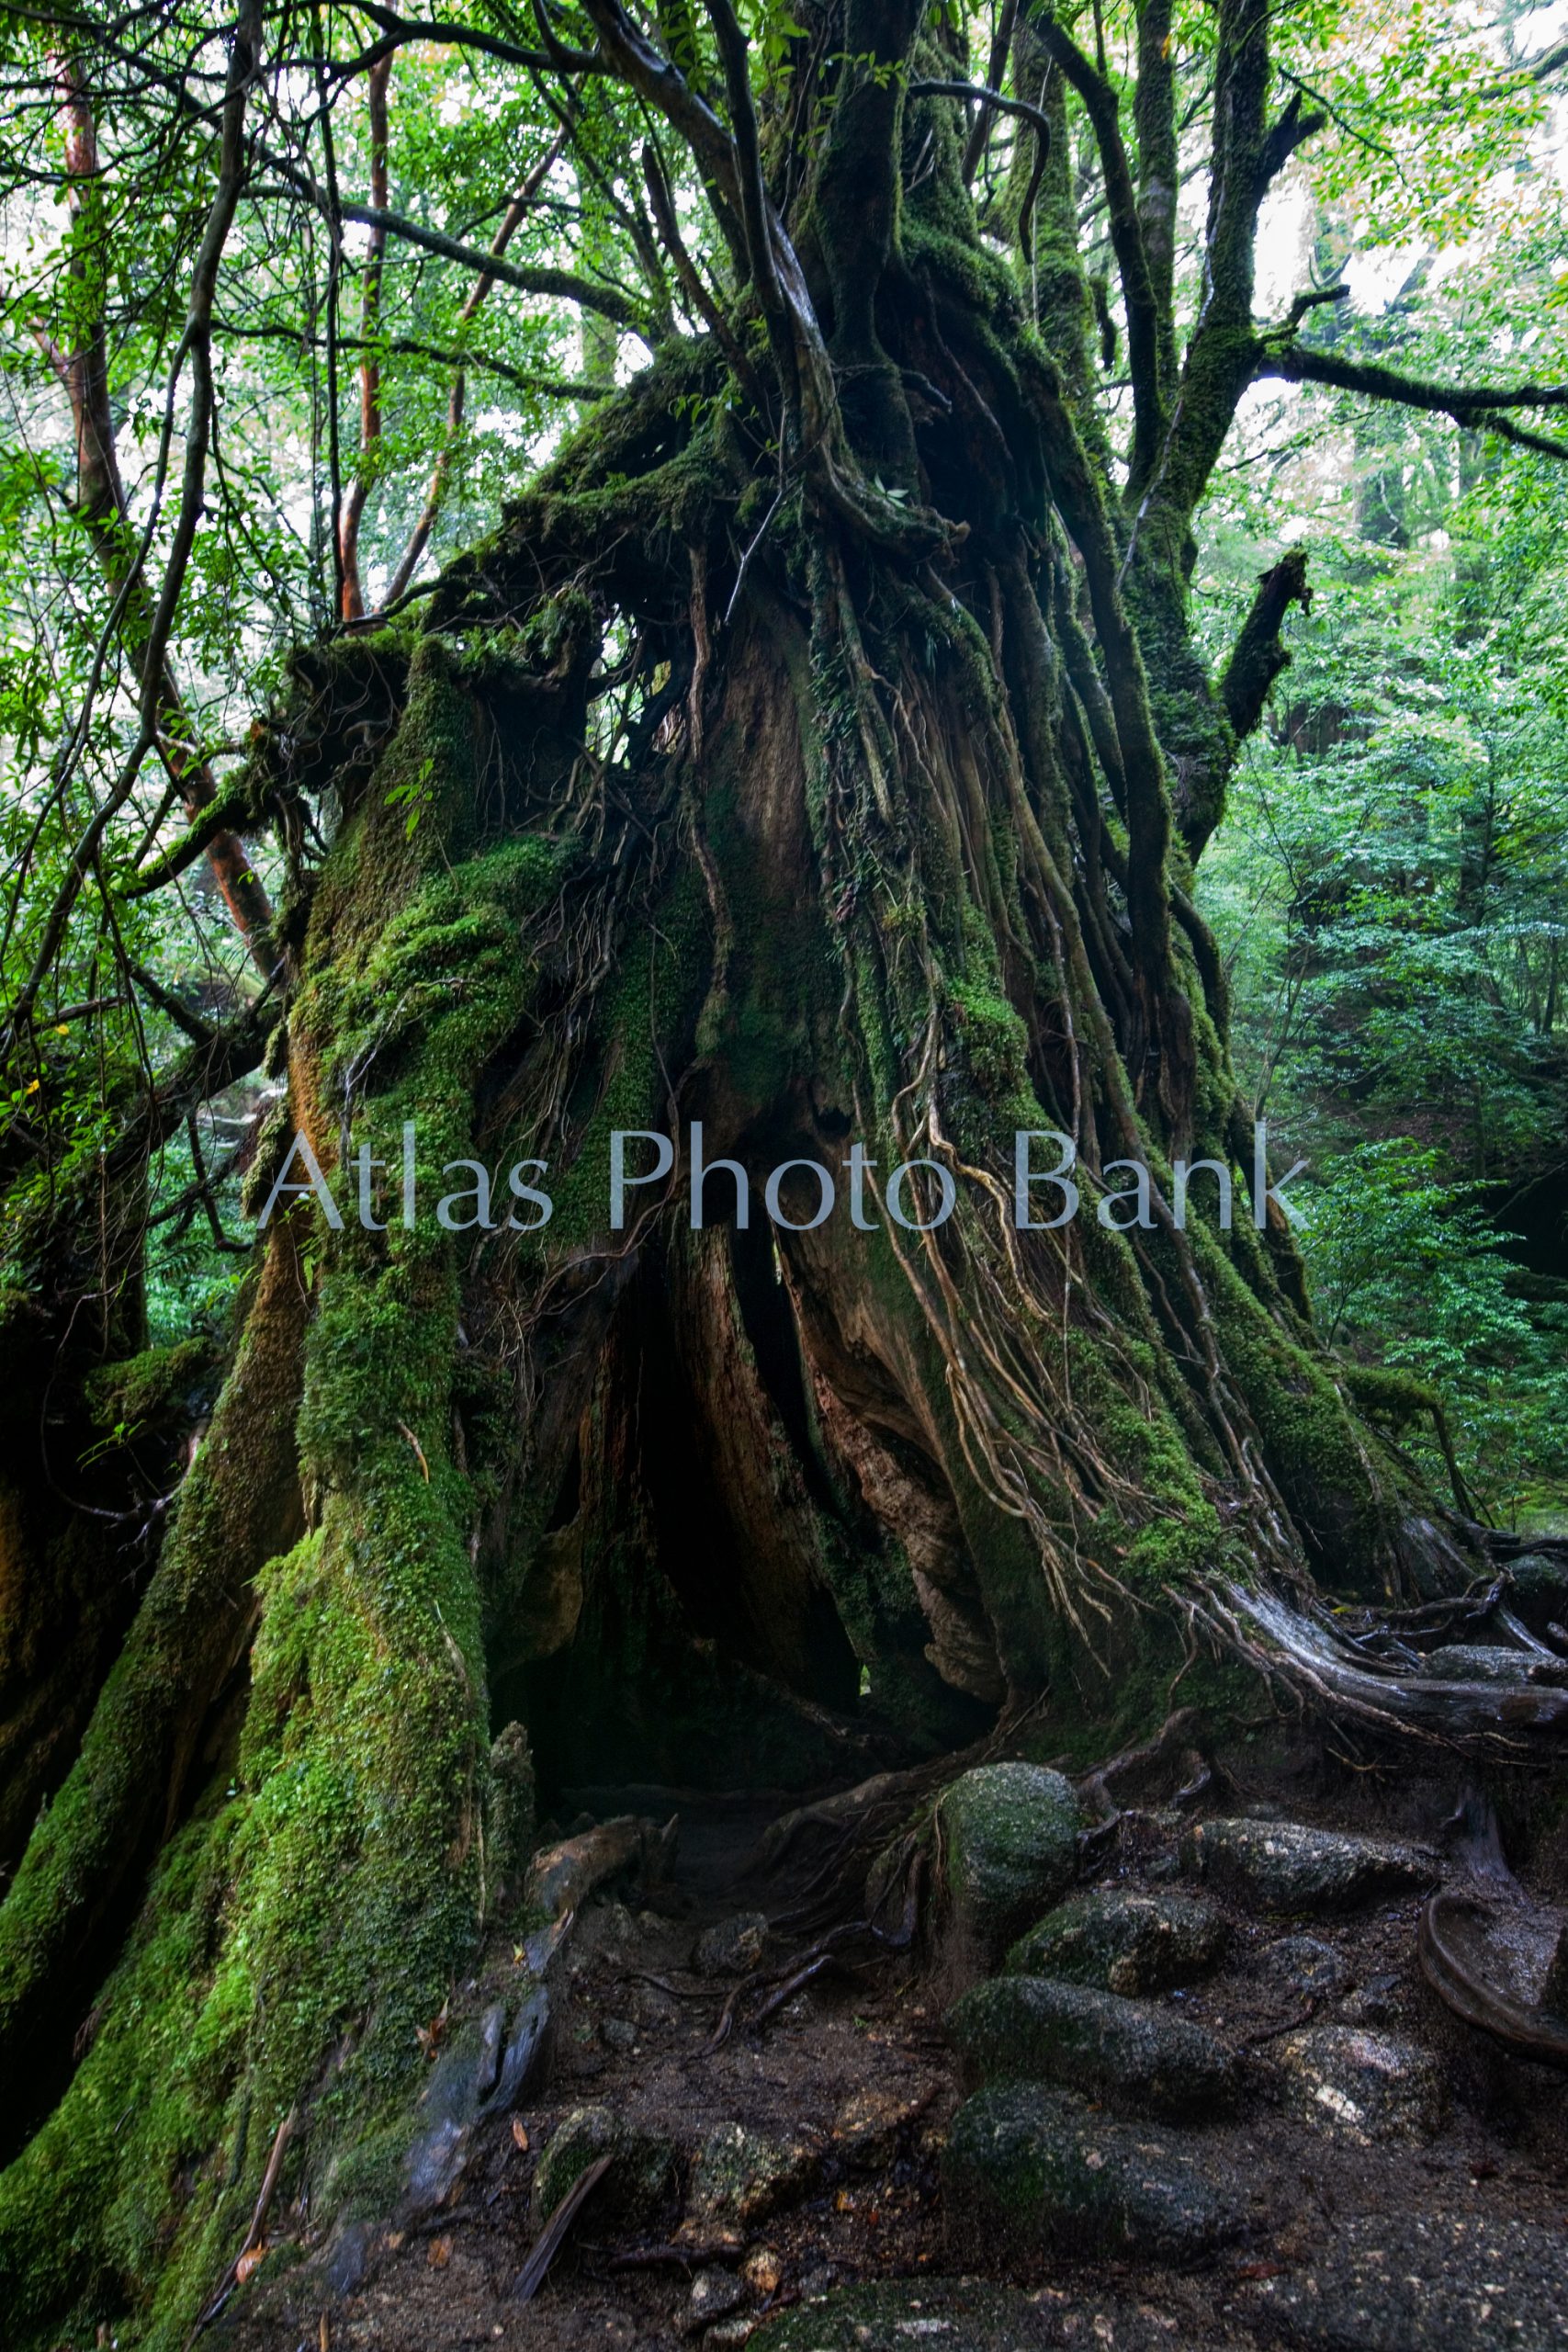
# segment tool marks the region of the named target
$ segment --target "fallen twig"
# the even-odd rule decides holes
[[[245,2238],[227,2269],[215,2294],[197,2319],[186,2341],[187,2347],[215,2320],[226,2303],[237,2281],[242,2263],[259,2243],[276,2188],[282,2158],[295,2124],[298,2109],[291,2109],[277,2129]]]
[[[602,2155],[580,2176],[547,2221],[517,2278],[512,2293],[514,2300],[526,2303],[537,2292],[574,2219],[613,2164],[613,2154]]]

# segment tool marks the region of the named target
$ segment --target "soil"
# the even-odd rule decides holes
[[[765,1910],[773,1923],[761,1968],[773,1973],[813,1938],[783,1926],[821,1856],[807,1843],[772,1877],[756,1870],[758,1837],[787,1800],[682,1798],[675,1875],[664,1887],[613,1889],[589,1905],[551,1969],[552,2042],[514,2110],[477,2127],[467,2164],[446,2203],[406,2225],[370,2232],[347,2269],[299,2211],[273,2217],[269,2253],[207,2335],[214,2352],[327,2352],[348,2346],[406,2352],[488,2344],[525,2352],[648,2351],[701,2341],[715,2352],[795,2307],[780,2347],[934,2341],[946,2352],[1038,2343],[1204,2352],[1283,2343],[1351,2352],[1491,2352],[1492,2345],[1568,2346],[1568,2105],[1562,2075],[1513,2058],[1452,2017],[1427,1987],[1416,1955],[1420,1898],[1407,1895],[1348,1917],[1265,1918],[1226,1903],[1231,1942],[1216,1973],[1166,2000],[1248,2056],[1252,2087],[1238,2117],[1190,2134],[1186,2153],[1245,2200],[1244,2235],[1188,2271],[1043,2253],[1021,2260],[951,2238],[940,2188],[944,2130],[966,2091],[942,2025],[963,1973],[938,1943],[901,1953],[853,1944],[755,2030],[714,2036],[737,1979],[699,1977],[689,1965],[699,1932],[738,1912]],[[531,2199],[536,2161],[564,2116],[591,2102],[674,2143],[682,2172],[707,2132],[730,2121],[801,2151],[806,2177],[791,2201],[746,2226],[739,2244],[693,2243],[678,2186],[639,2233],[604,2227],[591,2194],[537,2295],[523,2303],[513,2287],[540,2225]],[[1353,2024],[1393,2034],[1437,2058],[1446,2089],[1445,2115],[1432,2137],[1364,2144],[1288,2112],[1269,2067],[1270,2046],[1308,2022]],[[1325,1781],[1320,1759],[1314,1784],[1214,1782],[1197,1807],[1438,1841],[1458,1793],[1458,1767],[1418,1781],[1362,1773]],[[1188,1818],[1153,1801],[1095,1845],[1089,1872],[1101,1883],[1168,1888]],[[1306,1934],[1334,1951],[1344,1989],[1303,1995],[1262,1957],[1281,1938]],[[942,2279],[1006,2280],[1028,2298],[1029,2321],[966,2322]],[[1568,1831],[1539,1835],[1524,1881],[1540,1898],[1562,1897]],[[706,2273],[710,2310],[736,2303],[705,2335],[692,2286]],[[884,2128],[857,2145],[845,2120],[871,2104]],[[881,2283],[863,2319],[841,2290]],[[1016,2300],[983,2296],[974,2309],[1022,2312]]]

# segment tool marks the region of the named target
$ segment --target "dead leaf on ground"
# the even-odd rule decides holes
[[[235,2266],[236,2283],[243,2284],[261,2263],[269,2250],[265,2243],[248,2249],[238,2257]]]
[[[435,2268],[445,2268],[450,2261],[452,2250],[452,2239],[448,2236],[435,2238],[431,2244],[427,2255],[427,2266]]]
[[[512,2135],[515,2145],[520,2151],[526,2152],[529,2146],[529,2136],[525,2126],[520,2118],[513,2117],[512,2120]]]

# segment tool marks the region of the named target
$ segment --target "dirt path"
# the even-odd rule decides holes
[[[1407,1892],[1334,1919],[1281,1920],[1224,1895],[1225,1955],[1215,1973],[1163,1997],[1160,2010],[1207,2027],[1240,2057],[1249,2087],[1237,2110],[1177,2134],[1153,2123],[1140,2146],[1155,2169],[1174,2139],[1243,2219],[1209,2256],[1174,2267],[1136,2254],[1075,2261],[1071,2244],[1031,2254],[952,2235],[940,2183],[943,2143],[965,2087],[943,2021],[954,1986],[907,1957],[857,1948],[790,1996],[759,2031],[713,2038],[736,1977],[695,1973],[693,1951],[705,1929],[763,1909],[775,1921],[797,1902],[817,1858],[807,1842],[787,1872],[764,1880],[746,1871],[772,1808],[761,1801],[683,1804],[675,1877],[666,1885],[595,1900],[550,1971],[554,2021],[549,2059],[513,2111],[479,2127],[456,2191],[433,2215],[371,2239],[328,2281],[321,2251],[209,2334],[251,2352],[374,2346],[396,2352],[499,2344],[531,2352],[738,2345],[776,2313],[798,2311],[784,2346],[834,2352],[934,2341],[946,2352],[1041,2344],[1200,2352],[1286,2342],[1329,2352],[1540,2352],[1568,2346],[1568,2132],[1562,2078],[1513,2061],[1455,2022],[1427,1990],[1415,1960],[1418,1898]],[[1348,2130],[1331,2094],[1292,2098],[1277,2064],[1293,2031],[1327,2023],[1365,2052],[1401,2051],[1442,2111],[1429,2122]],[[540,2222],[535,2177],[553,2140],[587,2108],[621,2151],[532,2302],[513,2290]],[[1190,1823],[1160,1812],[1129,1815],[1100,1870],[1102,1884],[1130,1894],[1169,1889]],[[931,2281],[962,2271],[1010,2280],[1023,2296],[1000,2320],[955,2319]],[[1383,1826],[1405,1834],[1427,1828],[1446,1798],[1435,1790]],[[774,1970],[808,1938],[773,1933],[761,1966]],[[887,2284],[835,2319],[831,2290]],[[1349,1800],[1314,1816],[1345,1826]]]

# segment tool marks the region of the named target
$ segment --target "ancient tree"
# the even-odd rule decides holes
[[[1463,1523],[1416,1492],[1383,1426],[1427,1405],[1407,1384],[1345,1373],[1315,1337],[1288,1219],[1264,1192],[1227,1051],[1225,980],[1192,881],[1309,584],[1295,558],[1269,568],[1227,662],[1201,658],[1188,609],[1195,514],[1246,389],[1261,376],[1321,380],[1537,441],[1516,416],[1568,394],[1435,385],[1319,353],[1311,287],[1277,320],[1253,314],[1258,208],[1325,112],[1271,65],[1269,8],[1230,0],[1192,26],[1155,0],[1120,24],[1010,1],[987,32],[910,0],[804,0],[787,21],[594,0],[419,24],[367,1],[333,17],[244,0],[218,77],[147,67],[136,101],[197,175],[200,212],[174,264],[186,305],[160,478],[178,520],[161,580],[115,465],[93,128],[137,41],[107,16],[6,36],[68,123],[74,306],[39,345],[74,421],[73,517],[98,552],[131,698],[120,767],[36,897],[4,1030],[14,1084],[5,1529],[6,1836],[17,1868],[0,1913],[0,2017],[12,2166],[0,2182],[0,2301],[44,2343],[72,2308],[137,2313],[161,2343],[183,2335],[236,2245],[281,2120],[318,2211],[348,2195],[422,2064],[419,2033],[517,1888],[519,1722],[558,1781],[820,1780],[954,1747],[1037,1703],[1051,1752],[1154,1727],[1179,1671],[1216,1703],[1252,1676],[1349,1715],[1463,1731],[1458,1702],[1359,1674],[1325,1632],[1316,1598],[1429,1595],[1474,1571]],[[357,244],[358,307],[340,314],[325,469],[355,426],[372,451],[396,357],[377,326],[387,273],[404,263],[468,275],[468,309],[523,296],[583,306],[583,413],[478,546],[420,579],[468,381],[461,347],[413,544],[378,586],[362,548],[370,467],[333,503],[336,616],[296,650],[287,688],[216,775],[175,678],[181,585],[220,462],[213,368],[229,239],[262,214]],[[254,1211],[304,1134],[345,1216],[289,1194],[251,1248],[239,1318],[195,1447],[140,1325],[149,1159],[206,1099],[257,1070],[281,1089],[244,1155]],[[182,1050],[110,1091],[100,1148],[39,1182],[64,1144],[30,1087],[160,983],[130,950],[63,1023],[51,980],[88,910],[213,872],[259,977],[210,1017],[174,1003]],[[489,243],[389,203],[400,61],[433,50],[512,75],[550,142]],[[507,248],[557,163],[597,205],[615,272],[517,263]],[[1079,1214],[1043,1182],[1015,1219],[1014,1132],[1071,1138]],[[674,1164],[610,1220],[612,1133],[671,1139]],[[150,762],[168,786],[131,876],[103,854]],[[170,1498],[126,1566],[125,1513],[152,1455]],[[549,1222],[477,1171],[545,1161]],[[333,109],[368,124],[364,186],[332,163]],[[747,1176],[712,1175],[694,1229],[685,1137]],[[423,1207],[403,1221],[401,1150],[413,1125]],[[1540,1692],[1510,1735],[1538,1736],[1560,1694]],[[1181,250],[1201,167],[1195,277]],[[626,337],[647,360],[607,389]]]

